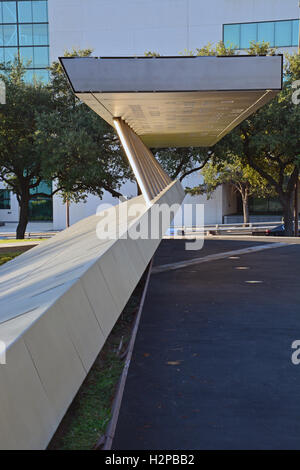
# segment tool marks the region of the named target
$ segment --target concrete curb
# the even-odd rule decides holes
[[[107,430],[105,438],[105,442],[101,450],[111,450],[111,448],[118,420],[120,408],[121,408],[122,400],[129,368],[131,360],[136,337],[140,321],[144,303],[148,288],[150,277],[152,270],[153,259],[152,259],[149,266],[146,280],[138,312],[135,321],[131,337],[128,348],[128,351],[119,383],[112,410],[112,416],[109,424]]]

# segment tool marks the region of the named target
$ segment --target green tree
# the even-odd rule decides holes
[[[273,100],[243,122],[214,147],[214,155],[220,162],[226,158],[229,162],[233,155],[240,158],[242,162],[245,162],[263,178],[277,195],[282,207],[286,236],[293,236],[293,202],[296,182],[299,177],[299,155],[300,133],[299,129],[300,115],[300,106],[293,103],[292,96],[294,91],[293,82],[300,79],[299,54],[287,55],[285,64],[286,79],[282,90]]]
[[[54,98],[55,108],[53,112],[40,115],[39,120],[40,131],[39,136],[40,141],[44,143],[43,154],[49,157],[44,159],[45,164],[43,169],[46,177],[55,179],[60,192],[64,199],[77,201],[86,199],[88,193],[93,193],[101,198],[105,189],[115,197],[121,196],[120,187],[125,180],[133,178],[132,173],[127,161],[124,156],[114,129],[110,126],[98,115],[76,97],[71,89],[67,79],[59,62],[55,62],[50,66],[51,76],[51,81],[48,88]],[[93,52],[89,49],[84,50],[74,50],[64,53],[65,58],[74,56],[87,57]]]
[[[20,208],[16,237],[21,240],[24,236],[28,220],[29,201],[44,194],[36,192],[32,194],[34,188],[38,187],[43,178],[43,154],[41,150],[41,143],[38,138],[38,128],[37,124],[38,116],[54,108],[53,98],[49,92],[41,83],[26,84],[23,79],[25,71],[22,62],[17,58],[4,70],[1,66],[0,75],[6,86],[6,104],[0,106],[0,179],[5,182],[8,188],[16,195]]]
[[[211,195],[219,185],[228,184],[233,188],[235,192],[240,194],[242,200],[244,224],[249,224],[249,196],[262,197],[273,196],[274,194],[266,180],[261,177],[253,168],[243,162],[240,158],[233,156],[230,161],[226,160],[220,161],[216,163],[212,160],[205,166],[201,173],[204,179],[204,183],[203,184],[193,188],[186,188],[186,192],[192,195],[206,194],[209,199]]]
[[[19,219],[16,236],[21,239],[24,237],[28,221],[29,201],[39,196],[47,196],[36,189],[43,180],[55,181],[56,185],[52,195],[58,192],[66,199],[75,201],[84,200],[89,192],[97,195],[101,198],[105,189],[115,197],[120,196],[120,186],[126,180],[132,178],[132,172],[120,149],[119,141],[113,129],[74,95],[59,62],[54,62],[51,67],[51,81],[48,87],[39,83],[25,84],[24,79],[25,71],[22,62],[17,58],[5,70],[3,65],[1,76],[6,85],[7,104],[0,107],[0,177],[17,197],[20,208]],[[65,55],[90,56],[90,50],[72,51]]]
[[[122,154],[114,132],[107,123],[100,118],[84,104],[79,104],[75,108],[62,111],[55,111],[49,114],[39,115],[39,137],[44,157],[43,173],[45,178],[55,180],[59,192],[64,200],[78,202],[85,199],[89,193],[102,197],[105,190],[115,197],[121,197],[120,185],[132,176],[129,166]]]
[[[181,181],[187,176],[197,171],[200,171],[210,159],[212,152],[208,148],[188,147],[177,148],[173,148],[157,149],[153,150],[155,156],[161,165],[171,178],[172,179],[178,179]]]

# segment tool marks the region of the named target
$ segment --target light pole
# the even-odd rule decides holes
[[[66,199],[66,227],[67,229],[70,225],[70,206],[69,199]]]

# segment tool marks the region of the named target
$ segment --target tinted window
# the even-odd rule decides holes
[[[3,41],[4,45],[9,46],[17,46],[17,26],[15,25],[3,25]]]
[[[4,48],[4,55],[5,63],[12,62],[13,62],[15,58],[18,54],[18,49],[16,48]]]
[[[264,41],[269,43],[271,47],[286,47],[297,46],[299,41],[299,20],[288,20],[286,21],[278,21],[270,22],[272,21],[253,23],[248,23],[228,25],[224,25],[224,39],[225,46],[233,45],[239,49],[248,49],[251,41],[260,42]]]
[[[18,19],[20,23],[27,22],[29,23],[32,22],[32,2],[30,1],[19,1],[18,4]]]
[[[34,48],[34,67],[39,68],[47,67],[49,64],[49,56],[48,47],[38,47]]]
[[[11,2],[5,1],[7,2],[2,2],[3,22],[6,23],[12,23],[16,22],[16,2],[14,1],[9,1]]]
[[[28,67],[33,67],[33,47],[20,47],[20,57],[23,61],[25,66]]]
[[[0,209],[10,209],[10,191],[4,189],[0,189]]]
[[[22,24],[24,25],[19,25],[19,41],[20,45],[32,45],[33,43],[33,32],[32,25],[30,24],[26,25]]]
[[[48,43],[48,25],[46,24],[34,24],[33,27],[33,44],[36,45],[47,45]]]
[[[28,70],[25,72],[24,79],[26,83],[31,83],[33,82],[34,70]]]
[[[45,1],[34,1],[33,3],[32,1],[33,15],[33,22],[46,22],[48,21],[47,8],[47,2]]]
[[[298,46],[299,42],[299,20],[294,20],[292,23],[292,45],[294,46]]]
[[[240,47],[240,25],[224,25],[224,42],[226,46],[227,47],[232,46],[238,48]]]
[[[268,22],[264,23],[258,23],[258,40],[259,42],[266,41],[264,42],[269,42],[270,46],[274,47],[274,22]]]
[[[250,46],[250,42],[253,41],[257,42],[257,24],[242,24],[241,27],[241,38],[240,47],[243,48],[247,48]]]
[[[281,21],[275,23],[275,46],[290,46],[292,43],[292,22],[290,21]]]
[[[35,70],[35,79],[40,82],[47,83],[49,80],[49,74],[48,70]]]

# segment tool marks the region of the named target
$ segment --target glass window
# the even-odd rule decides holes
[[[23,25],[19,25],[19,44],[24,46],[33,44],[33,32],[32,25],[30,24],[21,24]]]
[[[17,46],[17,26],[15,25],[3,25],[3,41],[5,46]]]
[[[3,25],[0,25],[0,46],[3,46]]]
[[[279,47],[280,46],[291,46],[292,42],[292,22],[290,21],[279,21],[275,23],[275,46]]]
[[[16,21],[16,2],[14,1],[4,1],[3,3],[2,1],[3,11],[2,9],[3,15],[3,22],[6,23],[15,23]]]
[[[224,25],[224,43],[226,47],[232,46],[236,48],[240,48],[240,25],[236,24],[232,25]]]
[[[48,43],[48,25],[46,24],[34,24],[33,27],[33,44],[36,45],[47,45]]]
[[[19,1],[18,4],[18,21],[21,23],[28,23],[32,22],[32,2],[30,1]]]
[[[16,56],[18,56],[18,49],[13,47],[9,48],[4,48],[5,59],[5,63],[12,62],[14,61]]]
[[[10,191],[4,189],[0,189],[0,209],[10,209]]]
[[[38,82],[46,83],[44,84],[48,83],[49,79],[49,71],[47,70],[34,70],[35,78]]]
[[[47,181],[42,181],[38,187],[30,190],[30,193],[34,196],[31,200],[29,204],[29,220],[52,220],[53,216],[52,199],[51,195],[52,189],[52,183],[48,183]],[[50,196],[36,196],[34,195],[39,192],[42,192]],[[36,71],[36,73],[40,71]]]
[[[258,23],[258,35],[257,40],[260,42],[264,41],[269,43],[273,48],[274,44],[274,22],[267,22],[263,23]]]
[[[33,47],[20,47],[20,57],[23,61],[25,67],[33,67]]]
[[[294,46],[298,46],[299,44],[299,20],[293,20],[292,25],[292,45]]]
[[[35,47],[34,50],[34,67],[39,68],[48,67],[49,65],[49,52],[48,47]]]
[[[4,49],[2,48],[0,48],[0,64],[3,64],[5,60],[4,57]],[[1,69],[1,73],[3,72]]]
[[[32,1],[33,15],[33,22],[46,22],[48,21],[47,8],[47,1],[34,1],[33,3]]]
[[[41,182],[37,187],[33,188],[30,189],[30,193],[31,195],[35,195],[37,193],[43,193],[47,195],[51,196],[52,190],[52,182],[45,181],[41,181]]]
[[[242,24],[241,27],[241,40],[240,47],[244,49],[250,47],[250,42],[253,41],[257,42],[257,24]]]
[[[27,83],[32,83],[33,81],[34,71],[32,70],[27,70],[24,75],[24,81]]]

